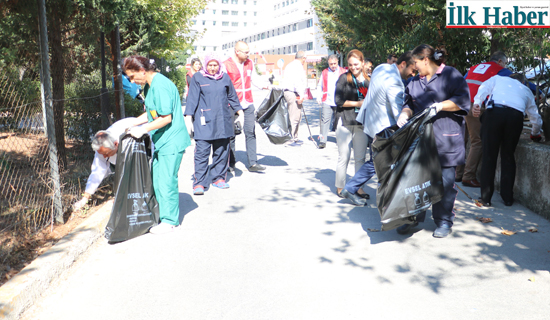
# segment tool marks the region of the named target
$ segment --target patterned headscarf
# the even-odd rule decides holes
[[[200,72],[203,76],[216,80],[222,79],[224,71],[223,70],[223,65],[220,58],[214,53],[210,53],[205,56],[203,67]],[[208,63],[213,60],[217,61],[219,65],[219,69],[217,73],[213,75],[209,74],[207,70]]]

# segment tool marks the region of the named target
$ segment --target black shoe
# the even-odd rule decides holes
[[[437,228],[436,229],[433,234],[433,237],[438,238],[442,238],[446,237],[450,234],[452,233],[452,228],[446,225],[443,225]]]
[[[363,206],[366,204],[366,200],[362,198],[355,194],[352,194],[345,189],[342,189],[341,194],[343,197],[349,199],[354,205],[359,206]]]
[[[341,198],[345,198],[342,194],[340,190],[340,192],[337,191],[337,196]]]
[[[228,170],[230,173],[234,173],[235,171],[235,166],[229,166]]]
[[[507,206],[512,206],[514,202],[513,200],[511,201],[504,201],[504,205]]]
[[[417,221],[414,222],[410,224],[406,224],[399,227],[396,230],[398,234],[404,235],[409,233],[411,229],[419,225],[419,222],[415,222]]]
[[[365,194],[356,193],[358,196],[364,199],[368,200],[370,199],[370,195],[365,193]]]
[[[256,164],[253,165],[248,168],[248,171],[251,172],[257,172],[264,171],[266,168],[265,167],[260,165],[256,163]]]
[[[482,204],[482,206],[487,207],[491,207],[491,202],[486,202],[480,198],[476,201]]]
[[[319,142],[318,147],[320,149],[324,149],[326,147],[326,143],[322,142]]]
[[[455,177],[455,182],[462,182],[462,177]]]

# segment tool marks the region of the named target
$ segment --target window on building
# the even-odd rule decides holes
[[[229,14],[229,10],[222,10],[222,15],[228,15]]]
[[[206,51],[206,46],[203,46],[202,49],[202,51]]]
[[[243,11],[243,15],[246,16],[247,15],[247,11]]]
[[[289,46],[288,48],[288,52],[290,55],[291,51],[291,46]]]
[[[197,50],[197,46],[193,46],[193,50],[196,51]]]
[[[257,1],[254,1],[253,4],[256,5],[257,3]]]
[[[313,50],[313,42],[308,42],[307,45],[307,50]]]
[[[203,20],[202,23],[202,25],[205,25],[205,22],[207,21]]]
[[[222,21],[222,26],[229,26],[229,22],[227,21]]]
[[[222,0],[222,4],[227,4],[228,2],[228,0]]]
[[[297,45],[294,45],[293,48],[293,52],[297,52]]]
[[[281,3],[283,4],[283,9],[285,6],[285,2]]]
[[[238,22],[232,22],[232,27],[237,27],[238,26]]]
[[[257,12],[254,12],[254,16],[257,16]]]
[[[264,39],[266,38],[266,33],[262,33],[261,38]]]
[[[231,4],[238,4],[238,0],[231,0]]]
[[[217,25],[216,24],[216,21],[213,21],[213,26]]]
[[[231,15],[235,15],[234,16],[238,15],[238,11],[231,11]]]
[[[294,2],[294,0],[291,0],[291,4],[295,3]]]
[[[245,28],[247,26],[247,22],[246,22],[243,23]]]
[[[216,10],[212,10],[213,14],[217,13],[216,12]]]
[[[243,4],[246,5],[247,4],[247,0],[243,0]]]
[[[283,29],[283,34],[287,33],[286,32],[286,27],[281,28]]]
[[[196,25],[197,20],[196,22],[196,20],[192,20],[193,25]]]
[[[256,40],[256,36],[254,35],[253,37],[253,41],[255,41]]]
[[[283,54],[286,54],[286,48],[287,47],[283,48]]]
[[[278,9],[280,9],[280,2],[277,6]]]
[[[273,37],[275,33],[273,29],[272,31],[272,35]]]
[[[289,4],[289,0],[286,0],[286,4],[288,7]]]
[[[205,14],[205,9],[204,10],[203,8],[202,13]]]
[[[277,54],[280,54],[281,49],[279,47],[277,50]]]
[[[275,4],[274,9],[275,10],[277,10],[277,6]]]
[[[307,28],[312,27],[313,25],[313,19],[308,19],[307,22]]]
[[[213,49],[213,51],[217,51],[217,46],[214,46]]]
[[[270,32],[268,30],[267,34],[267,38],[271,37],[270,36]]]
[[[293,31],[297,31],[297,24],[296,22],[293,26]]]
[[[277,35],[280,35],[280,28],[278,28],[277,33]]]

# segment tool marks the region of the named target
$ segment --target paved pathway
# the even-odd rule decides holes
[[[372,199],[367,207],[355,207],[335,195],[334,178],[337,156],[335,140],[332,134],[326,149],[318,150],[307,138],[307,128],[304,121],[299,134],[305,145],[297,148],[272,145],[257,126],[259,162],[267,167],[266,174],[249,173],[245,167],[244,137],[237,138],[238,160],[236,175],[229,180],[231,188],[227,190],[212,188],[200,197],[191,197],[192,147],[186,150],[180,172],[180,192],[183,224],[176,232],[164,235],[147,235],[119,244],[109,246],[103,238],[25,314],[25,319],[215,319],[261,320],[276,319],[548,319],[550,315],[550,223],[517,203],[508,209],[495,194],[494,208],[477,208],[460,192],[455,206],[458,214],[452,235],[444,239],[433,239],[434,224],[430,218],[413,235],[401,236],[394,231],[376,232],[371,230],[380,228],[380,217]],[[306,104],[312,131],[318,135],[318,113],[314,101]],[[481,216],[494,219],[493,223],[483,224],[475,219]],[[501,235],[501,228],[518,231],[514,236]],[[374,200],[376,182],[372,180],[368,191]],[[473,196],[479,196],[479,189],[463,188]],[[539,228],[537,233],[528,232],[529,227]]]

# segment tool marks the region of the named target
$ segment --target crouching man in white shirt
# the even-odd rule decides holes
[[[91,168],[91,173],[87,181],[85,191],[81,200],[72,205],[75,211],[82,209],[86,205],[101,183],[111,172],[114,172],[114,168],[116,164],[116,159],[118,148],[118,138],[129,128],[134,126],[136,118],[131,117],[122,119],[114,123],[106,130],[102,130],[97,132],[92,139],[91,145],[95,153]]]

